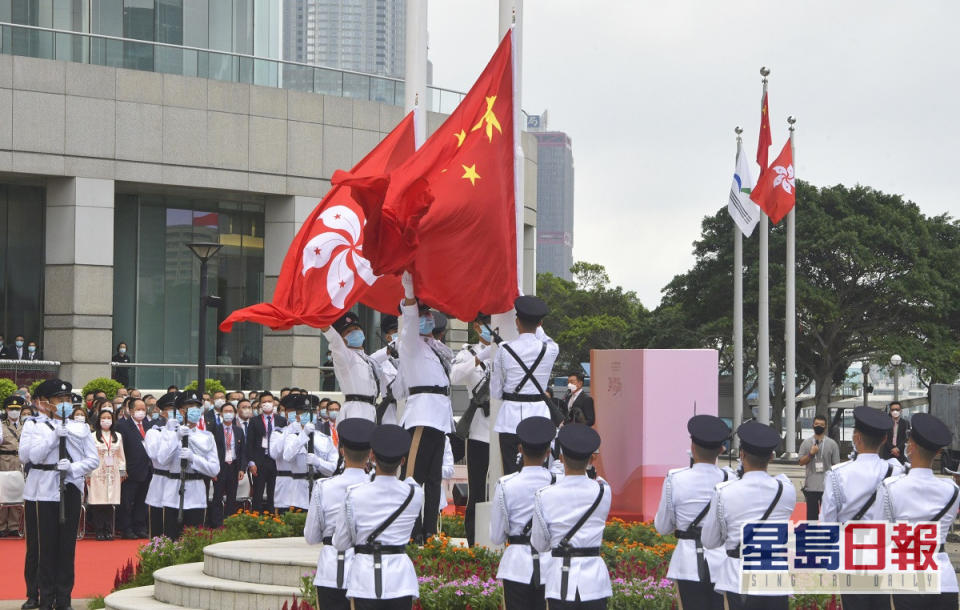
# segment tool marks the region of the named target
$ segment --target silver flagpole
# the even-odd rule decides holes
[[[769,424],[770,420],[769,385],[770,374],[769,351],[769,298],[768,275],[768,218],[765,213],[760,215],[759,230],[759,244],[760,248],[759,261],[759,309],[758,350],[758,411],[757,420],[764,425]],[[761,104],[766,97],[769,69],[763,66],[760,71],[762,78],[762,89],[763,93]],[[761,167],[761,173],[767,169]]]
[[[743,321],[743,248],[742,232],[738,225],[734,222],[734,338],[734,354],[733,405],[733,429],[735,430],[741,425],[743,418]],[[737,160],[742,153],[742,127],[735,127],[737,146]],[[733,435],[733,448],[739,448],[739,436]]]
[[[786,350],[785,369],[785,406],[786,428],[786,453],[791,456],[795,455],[796,447],[796,334],[795,251],[796,203],[787,216],[786,269],[785,346]],[[791,116],[787,119],[789,126],[792,163],[796,174],[796,161],[794,155],[795,117]]]

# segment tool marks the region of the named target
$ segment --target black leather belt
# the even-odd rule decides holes
[[[197,480],[201,481],[207,479],[204,475],[197,473],[185,473],[185,480],[191,481],[193,480]],[[154,472],[173,480],[180,480],[180,473],[175,473],[164,471],[154,471]]]
[[[375,397],[373,396],[353,394],[346,394],[344,398],[344,402],[359,402],[366,403],[371,405],[376,406]]]
[[[599,557],[601,551],[600,547],[591,547],[575,548],[570,547],[566,548],[556,548],[552,549],[551,553],[553,557],[567,558],[568,557]]]
[[[164,470],[154,469],[153,472],[154,475],[165,477],[170,477],[172,474],[168,471]]]
[[[345,551],[337,550],[337,566],[336,589],[343,589],[343,585],[345,566]],[[332,546],[332,536],[322,538],[322,543],[327,546]]]
[[[700,538],[702,529],[696,527],[695,530],[675,530],[674,535],[675,538],[685,540],[697,540]]]
[[[513,535],[508,537],[508,542],[512,545],[514,544],[530,546],[531,557],[533,561],[533,571],[531,581],[535,586],[540,586],[540,557],[539,553],[530,543],[530,535]]]
[[[363,544],[354,546],[355,553],[362,554],[373,554],[378,551],[381,554],[402,554],[406,552],[406,545],[372,545]]]
[[[507,537],[510,544],[521,544],[530,545],[530,535],[512,535]]]
[[[0,455],[18,455],[18,451],[14,450],[0,450]]]
[[[506,393],[502,393],[502,400],[517,402],[543,402],[543,397],[539,394],[528,394]]]
[[[277,474],[278,477],[282,477],[281,476],[299,480],[304,480],[308,478],[308,473],[294,473],[290,471],[278,471]]]
[[[435,394],[447,396],[449,395],[449,386],[413,386],[408,389],[408,394],[412,396],[418,394]]]
[[[739,559],[740,557],[740,551],[739,547],[735,549],[728,549],[727,548],[726,553],[729,558]]]
[[[53,471],[57,470],[57,464],[29,464],[30,470]]]

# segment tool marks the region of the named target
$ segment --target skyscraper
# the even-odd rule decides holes
[[[572,280],[570,268],[573,264],[574,206],[574,170],[571,139],[566,133],[554,131],[536,131],[543,128],[541,120],[545,115],[528,117],[528,128],[538,140],[537,210],[537,273],[547,272],[567,280]]]

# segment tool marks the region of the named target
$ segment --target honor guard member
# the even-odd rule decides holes
[[[608,570],[600,552],[605,524],[611,504],[611,492],[607,483],[600,478],[592,479],[585,473],[600,445],[600,437],[596,431],[582,424],[574,424],[562,426],[557,436],[566,475],[555,484],[536,491],[534,503],[534,520],[531,531],[531,547],[543,555],[548,553],[553,557],[546,568],[546,596],[550,610],[573,608],[593,610],[606,608],[607,600],[612,593]]]
[[[401,396],[400,387],[398,383],[399,357],[396,346],[396,339],[399,328],[398,316],[383,314],[380,320],[381,339],[387,344],[379,350],[370,355],[371,359],[380,366],[382,382],[381,393],[382,397],[377,409],[377,424],[389,423],[398,424],[397,411],[397,401]]]
[[[701,536],[703,546],[709,549],[722,547],[727,555],[715,575],[715,590],[724,595],[727,609],[787,610],[789,604],[788,595],[740,595],[740,553],[742,524],[763,521],[781,522],[790,519],[796,503],[796,490],[789,478],[783,474],[773,477],[767,473],[768,464],[780,439],[779,434],[768,426],[752,421],[739,426],[737,433],[741,442],[741,456],[744,472],[741,478],[718,483],[713,492],[709,510],[703,521]]]
[[[501,477],[495,489],[490,525],[490,540],[495,544],[509,543],[502,556],[496,577],[503,581],[505,609],[510,610],[545,609],[545,579],[549,563],[554,560],[547,552],[542,555],[532,549],[530,539],[533,522],[534,498],[537,491],[555,482],[555,477],[543,465],[557,430],[550,419],[541,417],[532,417],[524,420],[517,426],[524,466],[521,471]]]
[[[377,425],[363,418],[353,418],[339,424],[340,451],[345,467],[341,474],[317,482],[314,488],[303,534],[308,544],[323,544],[318,561],[314,582],[317,592],[318,607],[327,610],[349,610],[350,604],[346,597],[347,579],[353,559],[353,548],[339,551],[333,546],[333,535],[341,515],[347,488],[369,482],[369,476],[365,471],[370,452],[370,438]]]
[[[413,277],[408,271],[401,275],[405,298],[402,303],[398,346],[400,369],[407,395],[402,426],[408,430],[412,438],[409,456],[402,469],[401,478],[412,476],[424,489],[424,505],[429,508],[424,513],[421,525],[414,534],[415,541],[423,541],[426,532],[431,535],[437,531],[438,515],[436,509],[440,503],[443,454],[447,433],[453,432],[453,418],[448,377],[452,355],[449,349],[431,336],[434,326],[433,318],[428,308],[419,306],[414,294]]]
[[[933,462],[942,449],[952,443],[952,435],[948,427],[938,418],[928,414],[921,413],[913,416],[910,422],[912,426],[905,448],[906,457],[910,460],[911,467],[907,474],[894,476],[883,481],[876,504],[879,508],[869,510],[866,519],[913,523],[926,522],[939,522],[939,546],[936,556],[940,578],[940,594],[894,594],[892,598],[894,610],[955,610],[958,606],[958,588],[957,577],[944,545],[960,505],[960,489],[953,480],[935,476],[932,469]]]
[[[376,462],[376,476],[372,481],[350,487],[345,496],[342,515],[334,533],[333,545],[341,553],[353,548],[354,554],[347,581],[347,597],[351,598],[354,610],[409,610],[419,593],[418,581],[413,564],[405,551],[412,530],[423,508],[424,492],[411,477],[401,482],[396,475],[410,449],[410,434],[398,426],[388,424],[377,427],[371,435],[371,449]]]
[[[862,406],[854,409],[854,424],[853,444],[857,454],[856,459],[833,466],[824,480],[824,490],[819,521],[827,523],[842,523],[865,519],[877,500],[878,491],[884,479],[903,472],[902,467],[891,464],[879,457],[878,453],[893,426],[892,419],[877,409]],[[845,610],[856,610],[878,608],[889,608],[889,595],[869,594],[843,594],[841,597]]]
[[[284,452],[287,435],[292,431],[290,424],[296,420],[296,413],[292,406],[299,398],[299,394],[287,393],[279,402],[280,407],[284,413],[289,409],[291,417],[285,419],[284,427],[274,427],[270,439],[268,452],[276,466],[276,482],[273,501],[274,511],[278,514],[284,514],[292,505],[293,483],[294,479],[290,463],[284,459]],[[296,434],[300,431],[298,427]]]
[[[287,408],[288,425],[285,429],[282,457],[291,474],[287,492],[289,506],[307,511],[310,507],[310,470],[313,469],[314,481],[333,475],[338,465],[338,452],[330,437],[316,431],[312,418],[310,399],[304,395],[291,395],[296,397],[291,401]],[[310,438],[313,437],[313,453],[308,452]]]
[[[151,461],[153,470],[145,500],[148,510],[148,534],[150,538],[163,535],[165,531],[164,516],[164,500],[167,486],[177,486],[171,479],[168,471],[164,470],[160,460],[161,450],[167,444],[177,444],[177,429],[183,424],[182,415],[179,411],[173,411],[174,416],[167,420],[164,427],[152,426],[147,430],[144,440],[144,449]],[[157,405],[164,413],[175,407],[177,392],[169,392],[158,398]]]
[[[687,429],[690,435],[693,464],[689,467],[671,470],[665,480],[654,525],[660,535],[674,535],[679,540],[671,559],[667,577],[677,582],[682,607],[723,610],[723,597],[714,590],[714,581],[726,557],[722,548],[704,549],[701,537],[701,525],[708,512],[716,484],[732,479],[734,474],[717,466],[717,458],[723,449],[723,444],[730,436],[731,430],[719,417],[701,414],[688,419]]]
[[[200,526],[204,525],[207,502],[205,479],[219,475],[219,462],[214,439],[210,432],[197,428],[203,413],[203,399],[197,391],[181,391],[176,400],[176,409],[185,421],[185,425],[179,425],[175,435],[170,435],[165,438],[159,454],[160,469],[168,472],[168,481],[164,488],[164,514],[165,536],[175,540],[180,537],[184,526]],[[183,513],[182,523],[178,520],[182,497]]]
[[[330,326],[322,329],[331,350],[335,375],[341,390],[345,396],[340,415],[342,420],[358,416],[375,422],[377,401],[382,385],[380,366],[364,353],[363,349],[365,338],[358,315],[348,311]]]
[[[494,430],[498,433],[503,473],[508,474],[517,471],[519,467],[516,461],[518,440],[516,433],[516,425],[525,418],[535,416],[550,417],[550,411],[544,389],[549,383],[551,372],[559,351],[557,344],[543,332],[541,322],[548,312],[546,304],[539,298],[532,296],[520,296],[515,300],[516,324],[519,336],[515,339],[501,343],[493,362],[490,384],[490,396],[502,400],[495,424]]]
[[[19,457],[27,472],[24,491],[26,539],[25,576],[28,598],[23,608],[70,608],[74,583],[75,551],[85,478],[99,466],[99,458],[91,430],[85,422],[69,421],[73,411],[71,399],[72,385],[56,378],[41,382],[36,391],[38,414],[24,424],[19,445]]]
[[[22,474],[22,467],[18,455],[20,437],[23,423],[21,419],[21,412],[26,403],[24,397],[13,393],[5,399],[4,404],[7,415],[6,419],[0,422],[0,472],[16,472],[18,476]],[[17,536],[22,508],[18,506],[5,506],[0,508],[0,537]]]
[[[489,463],[489,451],[490,431],[489,416],[490,408],[489,395],[491,336],[489,315],[480,314],[473,325],[479,337],[479,344],[465,344],[455,357],[451,369],[451,384],[466,386],[470,402],[466,411],[461,417],[456,427],[457,435],[466,441],[466,459],[468,482],[468,497],[464,519],[467,542],[471,547],[475,541],[475,509],[477,502],[486,502],[486,480]]]

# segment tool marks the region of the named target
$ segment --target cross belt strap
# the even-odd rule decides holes
[[[520,367],[524,373],[523,377],[514,389],[514,393],[519,393],[528,380],[533,382],[540,394],[544,394],[543,389],[534,375],[534,373],[545,355],[547,348],[546,343],[542,343],[541,349],[537,357],[531,366],[527,368],[526,364],[506,342],[500,345],[507,351]]]
[[[942,509],[930,520],[934,522],[939,522],[942,517],[947,513],[960,493],[960,488],[955,486],[952,495],[950,499]]]
[[[339,589],[343,589],[343,585],[345,566],[345,551],[337,549],[337,565],[336,588]],[[332,536],[327,536],[322,539],[322,543],[326,546],[332,546]]]
[[[781,498],[783,491],[783,482],[777,479],[778,487],[777,492],[773,500],[759,520],[762,521],[766,521],[769,517]],[[731,558],[740,558],[740,550],[739,546],[736,548],[726,550],[727,556]]]
[[[698,577],[701,583],[710,582],[709,566],[706,559],[701,537],[702,533],[702,528],[698,526],[708,512],[711,504],[709,501],[706,505],[691,523],[686,530],[675,530],[675,537],[679,539],[686,539],[695,541],[695,547],[698,571]],[[727,471],[723,471],[723,482],[727,481],[728,477]]]
[[[878,484],[878,488],[873,491],[865,503],[860,509],[852,518],[852,520],[860,520],[874,503],[876,499],[877,490],[884,479],[888,478],[891,476],[893,469],[892,465],[888,464],[886,473],[885,475]]]
[[[375,397],[373,396],[354,394],[346,394],[344,398],[344,402],[359,402],[366,403],[371,405],[376,406]]]
[[[599,547],[581,548],[570,547],[570,541],[598,507],[603,497],[605,490],[605,485],[602,481],[598,481],[599,489],[597,496],[590,507],[564,536],[557,547],[552,550],[552,557],[563,557],[561,588],[561,600],[566,600],[571,562],[571,557],[590,557],[599,555]]]
[[[410,396],[418,394],[435,394],[447,396],[449,395],[449,386],[413,386],[408,389],[408,393]]]
[[[374,565],[375,589],[377,599],[381,599],[382,591],[382,554],[399,554],[405,552],[405,545],[383,545],[375,540],[382,533],[400,516],[410,503],[414,495],[415,490],[414,486],[410,485],[409,493],[401,505],[367,537],[365,544],[355,546],[355,553],[372,554]]]

